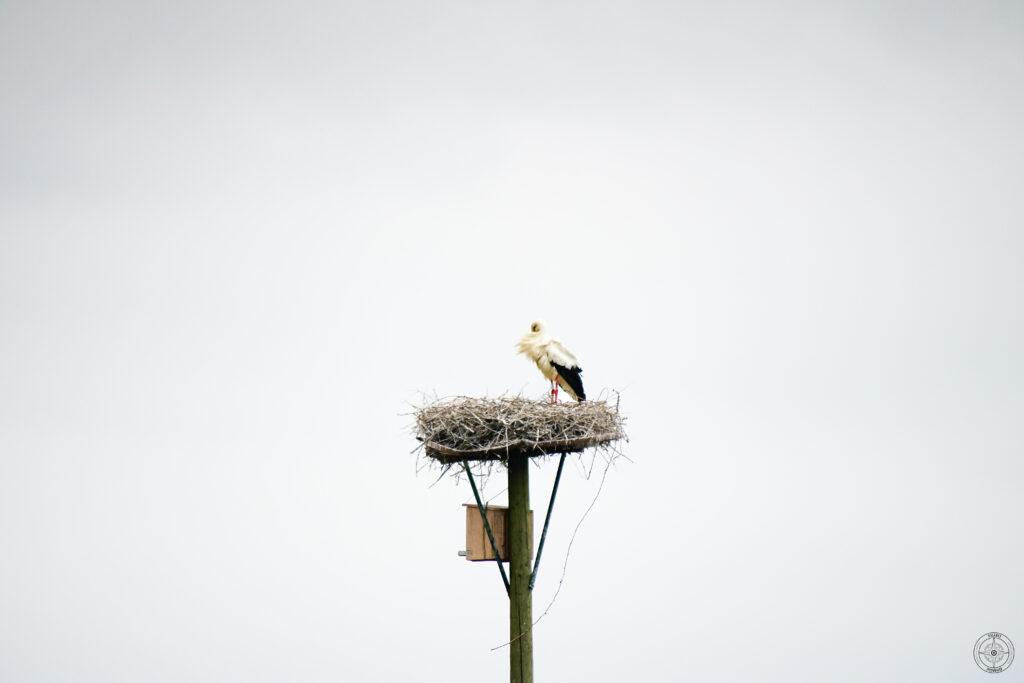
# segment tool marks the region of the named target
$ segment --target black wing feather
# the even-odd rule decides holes
[[[578,367],[568,368],[552,361],[551,364],[555,369],[561,379],[565,381],[577,396],[578,401],[585,401],[586,399],[581,377],[582,369]]]

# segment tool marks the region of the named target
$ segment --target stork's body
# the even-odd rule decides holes
[[[543,321],[536,321],[531,324],[531,330],[517,344],[518,351],[534,361],[542,373],[552,384],[552,401],[557,403],[558,387],[560,386],[575,399],[582,402],[586,399],[581,377],[582,370],[574,356],[558,341],[548,336]]]

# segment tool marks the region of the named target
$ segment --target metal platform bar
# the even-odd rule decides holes
[[[558,488],[566,456],[566,453],[562,453],[560,459],[549,503],[534,565],[529,582],[529,587],[531,591],[534,586],[543,550],[554,503]]]
[[[490,542],[507,594],[511,595],[510,584],[486,514],[485,508],[475,483],[475,480],[469,467],[468,461],[463,461],[463,467],[469,481],[477,503],[483,522],[484,527]]]

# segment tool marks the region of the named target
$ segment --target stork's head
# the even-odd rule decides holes
[[[518,353],[526,353],[532,356],[540,343],[542,343],[545,335],[546,326],[543,320],[537,319],[531,323],[530,331],[524,335],[517,345]]]

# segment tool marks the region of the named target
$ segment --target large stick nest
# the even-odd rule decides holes
[[[460,397],[433,402],[416,412],[416,435],[423,443],[426,455],[444,464],[472,460],[507,460],[510,455],[524,454],[529,456],[579,452],[588,447],[608,445],[617,440],[626,438],[623,419],[616,406],[599,399],[578,403],[555,404],[518,397],[491,399]]]

